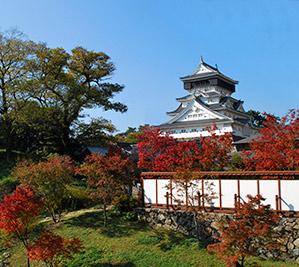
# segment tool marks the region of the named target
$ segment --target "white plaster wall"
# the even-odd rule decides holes
[[[298,196],[299,180],[282,180],[281,183],[282,209],[285,210],[295,210],[299,211],[299,198]],[[222,202],[222,208],[234,208],[234,195],[238,193],[238,184],[236,179],[225,179],[221,180]],[[278,180],[260,180],[260,194],[266,199],[264,204],[270,204],[274,210],[276,207],[275,195],[279,195],[278,190]],[[145,198],[144,200],[146,204],[156,204],[156,192],[155,179],[144,179],[144,188]],[[247,200],[246,196],[249,194],[253,195],[257,195],[257,180],[240,180],[240,194],[242,199]],[[158,179],[158,204],[166,204],[166,197],[165,199],[166,192],[170,192],[169,187],[169,179]],[[216,207],[220,207],[220,200],[219,196],[220,192],[219,187],[219,180],[205,180],[205,193],[207,193],[207,183],[214,184],[211,189],[215,194],[215,198],[212,205]],[[190,200],[195,198],[193,194],[202,193],[202,184],[201,180],[194,181],[194,187],[189,190]],[[175,199],[180,199],[182,204],[185,205],[185,196],[183,192],[178,193],[176,186],[173,182],[173,188],[172,192]],[[206,207],[212,204],[209,204],[205,202]],[[176,205],[176,202],[172,203]]]
[[[222,207],[227,208],[234,208],[234,195],[238,193],[237,180],[228,180],[224,179],[226,180],[221,180],[222,198]]]
[[[144,179],[144,202],[147,204],[155,204],[156,202],[156,191],[155,180],[153,179]]]
[[[270,204],[272,208],[276,209],[275,196],[278,195],[278,181],[276,180],[261,180],[260,183],[260,193],[265,199],[264,203],[266,204]]]
[[[252,195],[254,196],[258,194],[257,185],[257,180],[240,180],[240,195],[242,199],[246,201],[247,199],[247,195]]]
[[[166,204],[166,192],[170,192],[169,187],[169,180],[162,179],[158,179],[157,181],[158,185],[158,203],[161,204]]]
[[[285,210],[299,210],[299,198],[298,194],[299,184],[299,180],[282,180],[281,183],[281,191],[282,205],[282,209]]]
[[[204,136],[210,136],[210,132],[205,130],[203,131],[191,132],[191,129],[197,128],[195,127],[187,129],[186,128],[187,132],[185,133],[181,133],[177,132],[169,135],[172,136],[172,137],[177,139],[186,138],[194,138]],[[232,132],[233,130],[231,126],[218,126],[217,124],[217,126],[219,129],[220,130],[216,130],[216,134],[219,135],[224,134],[222,133]],[[179,131],[178,129],[177,131]]]

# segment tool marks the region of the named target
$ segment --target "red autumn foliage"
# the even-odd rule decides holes
[[[91,195],[95,200],[99,200],[104,207],[104,225],[106,225],[107,219],[106,213],[107,205],[113,204],[117,204],[116,201],[124,195],[125,187],[131,185],[133,177],[134,170],[132,164],[128,158],[123,157],[120,153],[116,153],[113,151],[106,154],[108,155],[103,156],[96,154],[92,154],[87,157],[85,161],[76,171],[79,174],[87,177],[87,182],[91,190]]]
[[[168,146],[163,153],[157,156],[155,160],[154,170],[163,171],[170,171],[179,170],[187,168],[189,169],[191,168],[196,169],[194,168],[199,168],[199,162],[198,162],[200,150],[198,144],[194,141],[190,141],[186,142],[178,142],[173,145]]]
[[[29,259],[33,260],[45,262],[48,266],[58,266],[61,259],[62,258],[72,259],[74,254],[81,252],[83,248],[82,242],[78,239],[65,239],[60,236],[48,231],[42,233],[38,240],[35,241],[33,245],[29,246],[28,251]]]
[[[26,186],[18,186],[14,192],[10,195],[5,196],[3,201],[0,204],[0,229],[9,234],[13,234],[26,243],[26,237],[29,233],[32,225],[36,219],[40,212],[43,206],[43,202],[37,198],[35,193],[30,187]]]
[[[228,165],[231,157],[231,153],[233,149],[232,141],[232,137],[230,133],[226,133],[221,135],[216,135],[215,129],[217,128],[213,127],[208,131],[210,131],[210,135],[206,137],[201,137],[200,141],[201,145],[201,151],[199,159],[201,164],[201,169],[209,171],[210,170],[223,170],[224,167]]]
[[[274,236],[273,228],[277,225],[279,218],[277,214],[272,210],[270,209],[270,205],[263,205],[261,201],[265,200],[259,195],[255,196],[255,197],[248,195],[248,201],[240,204],[240,206],[232,218],[227,217],[219,223],[219,228],[220,234],[219,243],[209,245],[208,250],[216,253],[218,256],[226,261],[228,267],[237,266],[244,266],[246,257],[256,255],[257,251],[262,248],[275,249],[278,247],[277,240],[277,236]]]
[[[66,156],[61,156],[55,155],[50,157],[45,161],[37,162],[24,161],[19,163],[14,170],[13,175],[20,180],[22,184],[28,185],[44,199],[45,208],[54,221],[55,222],[59,221],[62,209],[61,208],[63,199],[64,199],[68,191],[66,186],[71,183],[74,172],[74,166],[73,162],[70,157]]]
[[[217,170],[222,169],[227,163],[230,157],[230,153],[232,150],[232,139],[230,134],[216,135],[215,128],[210,128],[210,136],[200,138],[200,144],[194,140],[192,141],[178,141],[167,134],[162,135],[159,129],[152,127],[147,127],[140,136],[138,145],[139,159],[138,166],[144,169],[156,171],[180,171],[185,169],[200,170]]]
[[[138,148],[138,157],[139,155],[138,167],[146,169],[156,171],[161,171],[164,169],[160,165],[159,161],[164,154],[165,156],[167,148],[175,146],[176,142],[174,139],[167,134],[161,135],[159,129],[154,127],[144,127],[142,132],[139,137]]]
[[[299,110],[292,110],[279,121],[274,115],[266,114],[266,118],[264,122],[264,127],[259,130],[259,137],[258,137],[250,143],[250,151],[245,152],[243,155],[244,162],[247,169],[252,170],[295,170],[299,168]]]
[[[27,186],[18,186],[14,192],[10,195],[5,196],[3,201],[0,204],[0,229],[12,237],[16,237],[17,239],[21,241],[26,250],[27,250],[29,246],[30,236],[36,222],[38,216],[43,206],[43,202],[39,199],[31,188]],[[27,266],[30,267],[30,262],[27,256]]]

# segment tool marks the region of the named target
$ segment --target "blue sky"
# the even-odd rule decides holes
[[[0,0],[1,11],[0,22],[0,31],[15,27],[26,33],[30,39],[47,42],[50,47],[63,47],[69,50],[79,45],[91,50],[103,51],[109,54],[117,69],[112,80],[125,85],[125,90],[115,98],[128,105],[129,111],[124,114],[94,110],[87,112],[93,116],[103,116],[111,120],[120,130],[146,123],[158,124],[167,121],[165,113],[177,107],[175,99],[186,94],[179,77],[189,74],[195,70],[201,54],[210,65],[217,63],[220,70],[240,82],[234,96],[245,101],[245,108],[274,113],[281,116],[291,108],[299,108],[299,0],[293,0],[200,0],[193,1],[173,0],[76,0],[52,1],[30,0]]]

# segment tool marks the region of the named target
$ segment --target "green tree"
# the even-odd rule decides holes
[[[146,124],[138,127],[138,129],[135,127],[128,127],[128,129],[124,132],[122,132],[116,135],[116,139],[121,142],[132,143],[130,144],[138,143],[140,137],[142,133],[142,129],[145,127],[146,127],[150,126]]]
[[[14,144],[17,150],[21,151],[32,157],[45,157],[51,153],[55,153],[59,152],[60,146],[60,141],[59,137],[61,134],[61,127],[60,113],[59,109],[52,107],[42,107],[36,102],[32,101],[28,101],[24,106],[21,113],[19,110],[12,111],[10,115],[13,119],[13,127],[15,130]]]
[[[84,145],[86,146],[90,146],[102,144],[106,144],[110,142],[113,142],[114,140],[113,136],[111,134],[116,130],[114,125],[109,121],[103,118],[98,118],[100,119],[93,119],[88,123],[83,122],[79,122],[75,125],[74,130],[74,137],[79,143]]]
[[[111,83],[106,80],[113,74],[115,69],[114,65],[110,61],[109,56],[102,52],[89,51],[81,47],[76,47],[69,53],[62,48],[51,49],[44,45],[40,45],[36,51],[36,58],[31,63],[30,67],[35,75],[27,84],[28,90],[32,93],[31,97],[37,101],[40,105],[48,107],[54,107],[60,109],[61,131],[61,150],[67,153],[71,143],[72,127],[82,115],[83,109],[88,109],[100,107],[106,110],[113,110],[123,112],[127,110],[126,106],[119,102],[113,102],[112,99],[115,95],[123,90],[123,86],[116,83]]]
[[[13,118],[11,118],[10,113],[13,110],[20,110],[25,102],[21,102],[16,101],[20,98],[26,100],[27,96],[24,90],[24,83],[28,77],[29,72],[27,67],[28,63],[33,56],[33,51],[34,43],[30,41],[25,40],[24,36],[19,31],[12,31],[10,32],[0,33],[0,103],[1,133],[4,147],[6,150],[7,159],[9,159],[12,152],[15,133],[13,126]]]
[[[113,131],[113,125],[103,119],[95,119],[88,123],[83,123],[79,120],[83,117],[83,110],[95,108],[124,112],[128,109],[124,104],[112,101],[115,95],[123,90],[123,86],[116,83],[109,82],[108,80],[114,72],[115,68],[108,55],[102,52],[89,51],[81,47],[76,47],[70,53],[62,48],[50,48],[45,44],[37,43],[25,39],[21,33],[16,32],[0,33],[0,140],[8,155],[14,149],[20,149],[26,153],[47,154],[54,152],[65,153],[71,153],[73,145],[80,141],[86,141],[90,134],[104,136]]]

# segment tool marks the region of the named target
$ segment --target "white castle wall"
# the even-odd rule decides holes
[[[279,182],[278,180],[239,180],[239,188],[238,185],[238,180],[234,179],[221,179],[221,194],[222,208],[234,208],[234,198],[235,194],[238,194],[238,190],[240,190],[240,196],[245,202],[247,194],[254,195],[258,194],[258,181],[259,181],[259,193],[266,199],[264,203],[266,204],[270,204],[273,209],[276,209],[276,195],[279,196]],[[166,204],[166,192],[170,192],[170,180],[168,179],[144,179],[144,202],[147,204]],[[288,211],[299,211],[299,198],[298,196],[299,180],[282,180],[280,181],[282,209]],[[215,196],[212,203],[205,203],[206,206],[220,207],[220,191],[219,180],[205,179],[204,182],[204,193],[207,193],[208,184],[212,184],[211,188]],[[202,194],[202,180],[194,181],[195,185],[189,192],[190,195],[199,193]],[[173,198],[180,201],[184,205],[186,201],[185,196],[178,193],[174,183],[172,187]],[[156,194],[156,184],[157,186],[157,197]]]

